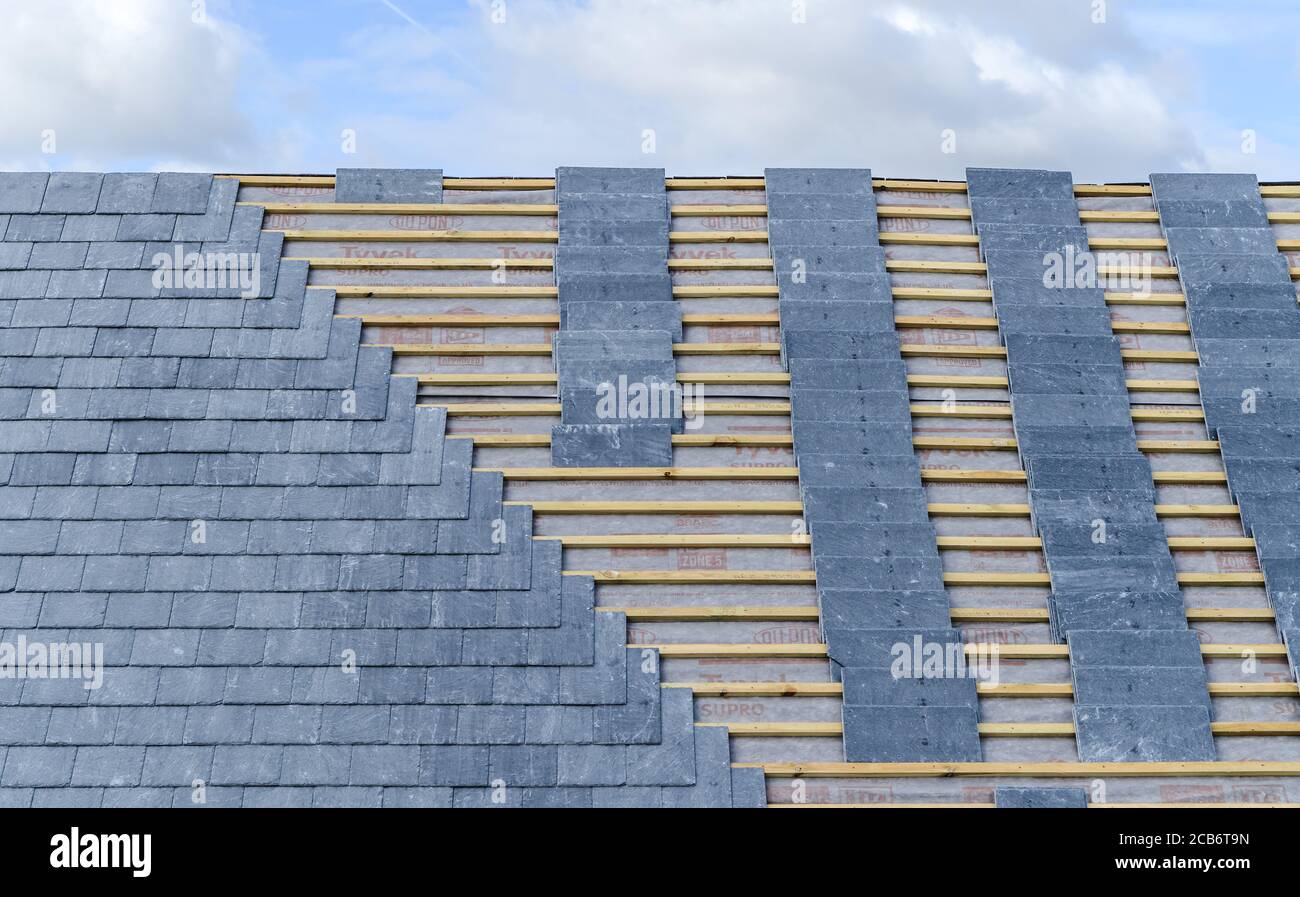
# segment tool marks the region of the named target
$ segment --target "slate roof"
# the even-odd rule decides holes
[[[535,538],[532,508],[505,500],[503,473],[475,467],[473,441],[449,436],[446,409],[419,403],[417,378],[394,375],[393,348],[363,344],[361,319],[337,315],[334,290],[308,287],[308,262],[284,258],[284,234],[264,227],[262,205],[238,202],[239,180],[206,174],[0,173],[0,673],[12,645],[102,645],[103,687],[68,678],[0,676],[0,804],[20,806],[763,806],[769,793],[762,768],[735,765],[727,727],[697,725],[691,688],[663,686],[656,649],[628,645],[625,614],[597,611],[592,577],[563,574],[561,542]],[[912,428],[913,406],[869,169],[768,169],[762,185],[800,504],[809,533],[818,623],[842,701],[842,758],[851,762],[978,763],[986,758],[975,679],[896,679],[889,655],[900,640],[961,647]],[[1208,675],[1156,504],[1153,471],[1138,443],[1117,333],[1102,288],[1052,289],[1041,281],[1044,253],[1089,245],[1069,173],[970,168],[966,188],[1006,366],[1010,417],[1050,585],[1050,638],[1068,645],[1074,741],[1081,761],[1215,761]],[[1152,175],[1153,199],[1186,302],[1204,422],[1219,440],[1230,494],[1255,545],[1277,631],[1298,663],[1300,324],[1293,284],[1253,176]],[[684,324],[668,262],[672,215],[662,169],[560,168],[555,179],[557,332],[551,347],[560,415],[548,439],[553,467],[671,467],[682,419],[604,418],[592,411],[594,390],[619,376],[675,386]],[[332,187],[337,203],[443,203],[441,170],[342,169]],[[231,259],[252,284],[159,280],[160,258],[183,260],[188,252]],[[996,782],[997,807],[1083,806],[1082,790]]]
[[[594,613],[591,579],[561,576],[559,544],[533,541],[530,509],[503,506],[500,474],[470,473],[470,441],[446,439],[443,411],[416,407],[414,379],[390,376],[392,350],[360,346],[360,321],[333,317],[333,292],[306,289],[306,263],[281,261],[281,235],[261,229],[262,208],[236,204],[237,180],[197,174],[0,174],[0,620],[5,641],[103,643],[103,688],[89,690],[78,679],[0,678],[0,802],[9,805],[190,805],[201,792],[206,805],[422,806],[759,805],[765,801],[760,770],[731,768],[726,730],[695,728],[689,690],[661,690],[657,665],[626,645],[623,616]],[[243,299],[235,289],[154,286],[154,254],[182,251],[258,253],[261,294]],[[358,201],[438,201],[442,174],[371,172],[343,174],[340,189]]]

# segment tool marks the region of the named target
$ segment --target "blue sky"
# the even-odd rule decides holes
[[[1019,165],[1071,169],[1079,180],[1139,180],[1156,170],[1252,170],[1265,179],[1300,179],[1300,123],[1290,110],[1300,74],[1300,4],[1114,0],[347,0],[272,3],[250,0],[6,0],[9,27],[0,34],[0,84],[9,107],[0,121],[0,167],[316,172],[357,165],[440,167],[456,175],[542,175],[560,164],[653,165],[677,174],[755,174],[766,165],[863,165],[887,176],[954,177],[969,165]]]

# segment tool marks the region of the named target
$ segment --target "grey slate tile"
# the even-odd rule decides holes
[[[846,705],[843,712],[845,732],[845,758],[851,762],[978,762],[982,757],[977,729],[977,712],[967,707],[871,707]]]
[[[874,199],[870,169],[860,168],[778,168],[764,169],[765,188],[768,194],[832,193],[852,195]]]
[[[561,328],[573,330],[609,330],[619,328],[630,330],[643,330],[667,332],[674,341],[681,341],[682,333],[681,311],[674,302],[658,300],[634,301],[571,301],[573,296],[561,295]]]
[[[899,653],[906,649],[911,649],[919,638],[924,649],[926,645],[940,645],[945,654],[961,651],[962,640],[959,631],[946,627],[932,629],[909,628],[901,629],[865,629],[851,630],[843,629],[826,632],[828,651],[832,660],[845,667],[889,667]]]
[[[997,808],[1087,808],[1087,793],[1081,788],[1044,788],[999,786],[994,789],[994,798]]]
[[[1202,704],[1179,707],[1105,707],[1075,705],[1076,737],[1082,762],[1120,762],[1211,761],[1216,759],[1208,711]]]
[[[15,214],[9,217],[9,223],[4,237],[9,242],[17,241],[46,242],[59,240],[63,232],[66,215]]]
[[[802,490],[806,513],[810,518],[863,523],[913,523],[927,520],[927,503],[924,490],[918,486],[913,488],[878,487],[812,487]]]
[[[70,172],[54,172],[49,176],[40,211],[47,214],[72,213],[91,213],[96,211],[103,179],[103,175],[94,173]]]
[[[978,711],[978,699],[976,693],[976,680],[972,678],[907,677],[895,678],[890,667],[854,667],[843,670],[844,702],[845,708],[859,706],[882,707],[963,707]]]
[[[1221,253],[1228,254],[1267,254],[1276,252],[1276,238],[1271,229],[1248,227],[1166,227],[1165,234],[1170,253],[1176,263],[1188,255]]]
[[[1184,287],[1191,295],[1198,286],[1216,284],[1232,284],[1243,286],[1289,284],[1288,265],[1286,258],[1275,252],[1265,255],[1246,255],[1235,253],[1204,253],[1195,253],[1178,260],[1179,278]]]
[[[820,192],[808,190],[799,190],[795,192],[777,192],[769,185],[766,190],[766,200],[769,218],[785,222],[796,221],[827,221],[834,220],[851,221],[860,220],[874,225],[875,219],[875,199],[865,194],[856,194],[837,191]]]
[[[1152,173],[1149,179],[1156,202],[1162,204],[1167,201],[1239,201],[1260,202],[1257,178],[1251,174]]]
[[[657,216],[652,219],[629,221],[620,221],[618,227],[612,228],[602,221],[575,220],[562,215],[559,220],[558,236],[559,246],[607,247],[658,247],[667,245],[670,227],[666,213],[661,221]]]
[[[344,203],[441,203],[443,194],[442,169],[402,169],[344,168],[337,171],[334,201]]]
[[[552,428],[551,460],[552,466],[672,466],[671,428],[666,425],[598,425],[560,425]]]
[[[881,274],[885,272],[885,252],[882,248],[866,245],[842,248],[826,247],[814,244],[777,243],[771,246],[774,271],[781,277],[792,277],[797,272],[801,272],[811,279],[830,274]]]
[[[879,246],[875,221],[865,216],[857,220],[832,219],[828,220],[771,218],[768,222],[769,240],[773,246],[788,245],[818,245],[827,248],[850,247],[868,247]]]
[[[147,213],[150,209],[158,176],[152,173],[109,173],[104,175],[96,211],[103,213]]]
[[[942,628],[950,624],[948,596],[942,591],[867,590],[863,589],[842,590],[818,589],[818,597],[822,627],[827,632],[845,629],[884,629],[917,630]]]
[[[1158,198],[1157,206],[1162,226],[1166,228],[1244,227],[1267,229],[1269,225],[1267,213],[1257,192],[1253,198],[1220,200],[1202,199],[1177,200]]]
[[[1072,632],[1069,643],[1072,668],[1129,666],[1144,667],[1179,667],[1203,669],[1199,641],[1194,631],[1180,631],[1116,632],[1078,631]]]
[[[1139,668],[1129,667],[1075,667],[1071,670],[1076,704],[1109,707],[1136,706],[1184,706],[1202,704],[1212,713],[1204,668],[1184,667],[1169,668],[1145,666]]]
[[[965,172],[970,196],[1031,198],[1038,199],[1069,199],[1073,197],[1073,184],[1070,172],[1026,169],[968,167]]]
[[[1074,199],[1051,199],[1016,197],[1004,195],[978,195],[972,194],[970,198],[972,216],[977,225],[988,222],[1028,225],[1070,225],[1078,222],[1078,210]]]
[[[556,169],[556,192],[571,193],[599,193],[630,194],[658,192],[664,190],[664,168],[583,167],[561,166]]]
[[[49,177],[48,173],[38,172],[6,172],[0,175],[0,213],[32,213],[39,212]]]
[[[149,211],[153,213],[173,213],[200,214],[206,210],[210,188],[213,180],[211,175],[185,172],[163,172],[158,175]]]

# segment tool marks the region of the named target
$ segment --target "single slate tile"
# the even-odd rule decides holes
[[[1087,795],[1083,788],[1042,788],[999,786],[994,789],[994,800],[997,808],[1087,808]]]
[[[1185,256],[1199,254],[1266,254],[1276,252],[1276,237],[1270,228],[1225,227],[1219,228],[1165,227],[1165,233],[1169,252],[1177,265]]]
[[[851,486],[912,487],[920,485],[920,467],[915,458],[909,456],[873,458],[855,454],[829,453],[821,454],[803,453],[798,458],[800,484],[807,486]],[[909,542],[918,537],[918,531],[899,530],[890,532],[882,527],[866,532],[860,531],[850,534],[837,530],[826,533],[830,539],[851,534],[862,544],[864,539],[881,539],[877,544],[878,550],[887,555],[890,550],[901,547],[890,535],[897,535]],[[846,554],[851,552],[833,552],[831,554]]]
[[[552,428],[551,460],[552,466],[672,466],[671,427],[664,425],[562,425]]]
[[[1281,338],[1203,338],[1197,337],[1195,344],[1202,365],[1238,364],[1245,362],[1262,366],[1300,367],[1300,340]]]
[[[769,218],[787,221],[825,221],[829,220],[860,221],[874,224],[876,216],[874,197],[868,198],[867,194],[857,194],[842,192],[818,192],[801,190],[796,192],[777,192],[769,185],[766,191],[766,201]]]
[[[851,220],[836,219],[816,220],[786,219],[774,217],[768,219],[769,240],[772,246],[793,245],[817,245],[827,248],[852,247],[875,247],[879,245],[878,233],[875,220],[870,217]]]
[[[978,228],[981,253],[991,250],[1029,251],[1034,252],[1061,251],[1070,246],[1080,250],[1087,250],[1087,230],[1081,225],[1028,225],[997,223],[982,223]]]
[[[899,337],[893,330],[876,333],[840,333],[821,330],[782,330],[782,340],[787,357],[812,357],[830,359],[873,359],[883,357],[897,357],[899,350]]]
[[[1178,707],[1116,707],[1075,705],[1074,712],[1079,757],[1082,762],[1134,762],[1214,761],[1216,757],[1210,727],[1210,714],[1203,704]]]
[[[928,504],[925,491],[918,486],[913,488],[839,487],[812,487],[802,490],[806,513],[815,518],[855,522],[886,523],[896,522],[913,523],[928,520]]]
[[[1026,169],[968,167],[965,173],[970,196],[997,197],[1025,197],[1043,199],[1073,199],[1072,175],[1068,172]]]
[[[1192,307],[1189,311],[1189,320],[1194,337],[1198,340],[1205,338],[1229,339],[1244,338],[1284,340],[1300,340],[1300,318],[1295,309],[1273,311],[1261,309],[1199,309]],[[1242,359],[1242,363],[1249,363],[1249,359]]]
[[[892,309],[892,288],[889,276],[882,273],[816,273],[796,279],[793,275],[777,273],[777,282],[780,296],[779,309],[782,313],[793,306],[804,303],[847,302],[875,308],[874,315]],[[887,326],[869,325],[869,329],[893,331],[893,325],[891,320]]]
[[[1286,284],[1291,287],[1288,260],[1274,250],[1268,254],[1258,255],[1245,255],[1237,253],[1195,253],[1178,260],[1179,279],[1186,290],[1193,291],[1198,285],[1231,284],[1245,286]]]
[[[0,269],[7,270],[21,270],[26,269],[33,250],[34,244],[30,242],[8,242],[0,244]]]
[[[1184,290],[1189,310],[1206,310],[1215,308],[1236,309],[1255,309],[1279,311],[1293,311],[1295,287],[1288,280],[1275,279],[1270,282],[1257,283],[1215,282],[1191,282],[1184,278]],[[1180,269],[1180,275],[1188,263],[1186,259]],[[1245,257],[1239,257],[1244,262],[1249,260]]]
[[[1019,332],[1023,333],[1075,335],[1084,336],[1104,336],[1112,333],[1110,314],[1104,306],[1038,308],[1024,305],[1003,305],[995,302],[999,321],[999,326],[1004,333]]]
[[[1126,424],[1121,421],[1108,425],[1091,423],[1034,425],[1026,424],[1016,426],[1016,436],[1022,454],[1027,457],[1042,455],[1117,455],[1136,452],[1136,436],[1131,423]]]
[[[576,273],[556,272],[559,303],[622,302],[648,301],[668,304],[672,302],[672,283],[666,268],[663,272],[613,275],[597,273]]]
[[[1199,638],[1192,630],[1176,631],[1125,632],[1075,631],[1070,636],[1070,654],[1072,668],[1095,667],[1186,667],[1196,669],[1203,669]]]
[[[879,275],[885,273],[886,253],[879,246],[826,247],[815,244],[801,244],[781,243],[771,247],[774,269],[779,277],[791,277],[797,273],[813,278],[830,274],[866,274]]]
[[[1079,704],[1110,707],[1131,706],[1183,706],[1203,703],[1212,714],[1212,709],[1204,668],[1183,667],[1167,668],[1144,666],[1139,668],[1129,667],[1083,667],[1075,665],[1071,671],[1075,702]]]
[[[96,211],[103,178],[103,174],[72,172],[54,172],[49,177],[41,207],[41,213],[51,214],[70,213],[77,214],[92,213]]]
[[[896,707],[963,707],[977,711],[976,679],[972,677],[895,677],[890,666],[876,667],[846,667],[842,673],[845,706]]]
[[[1149,179],[1156,202],[1187,200],[1206,201],[1237,201],[1260,202],[1258,182],[1254,174],[1184,173],[1151,173]]]
[[[1074,556],[1048,555],[1047,564],[1054,588],[1070,591],[1095,591],[1110,587],[1138,591],[1169,591],[1177,588],[1177,578],[1172,557],[1166,552],[1154,557],[1114,557],[1106,559],[1103,567],[1095,557],[1088,555]]]
[[[998,277],[990,282],[995,308],[1000,309],[1020,305],[1041,308],[1096,308],[1104,306],[1104,290],[1098,287],[1078,286],[1077,276],[1075,281],[1066,280],[1059,284],[1054,282],[1044,283],[1043,274],[1051,269],[1040,267],[1029,267],[1032,276],[1014,277]]]
[[[556,196],[560,219],[571,218],[581,221],[598,222],[611,229],[618,229],[623,222],[659,221],[668,217],[668,201],[665,194],[584,194],[563,192]]]
[[[600,247],[640,247],[647,246],[668,248],[670,226],[666,213],[662,220],[657,216],[651,219],[618,221],[616,228],[605,221],[585,219],[577,220],[569,216],[560,215],[558,225],[558,236],[559,246]]]
[[[155,173],[109,173],[104,175],[102,186],[96,211],[103,213],[117,213],[124,214],[149,212],[158,177]]]
[[[1165,228],[1245,227],[1268,229],[1269,225],[1266,208],[1257,193],[1254,198],[1225,200],[1192,199],[1188,200],[1158,199],[1157,204],[1161,225]]]
[[[681,311],[676,303],[655,300],[639,301],[586,301],[561,304],[561,328],[568,330],[608,330],[613,329],[661,331],[669,333],[673,341],[682,341]]]
[[[884,331],[893,329],[893,309],[886,306],[849,300],[845,301],[802,301],[783,306],[780,311],[782,327],[798,330],[865,330]]]
[[[922,630],[943,628],[950,623],[950,607],[946,593],[940,590],[928,591],[905,591],[895,590],[877,591],[862,589],[839,590],[819,589],[818,596],[823,630],[829,633],[835,630],[874,629]]]
[[[213,178],[208,174],[181,172],[163,172],[158,175],[155,189],[149,211],[154,214],[169,213],[199,214],[207,210],[209,194]]]
[[[879,456],[894,457],[904,456],[913,451],[911,429],[892,425],[886,427],[864,422],[801,422],[792,430],[796,457],[808,454],[835,452],[853,453],[871,457]]]
[[[847,359],[790,358],[789,365],[792,391],[800,391],[807,389],[836,389],[855,390],[890,389],[902,392],[906,390],[906,366],[901,358],[885,360]]]
[[[622,194],[651,193],[665,189],[665,171],[661,168],[578,167],[563,166],[556,168],[556,191],[567,193],[605,193]]]
[[[9,224],[4,238],[9,242],[20,241],[45,242],[59,240],[65,225],[66,216],[53,214],[15,214],[9,217]]]
[[[554,258],[554,269],[557,275],[579,273],[613,275],[636,274],[668,274],[666,247],[651,246],[621,247],[600,247],[562,246],[557,248]]]
[[[0,172],[0,213],[38,213],[47,187],[49,174],[41,172]]]
[[[870,168],[768,168],[764,170],[765,189],[769,194],[830,193],[850,194],[862,197],[874,197]]]
[[[843,712],[845,759],[849,762],[979,762],[982,758],[977,725],[978,712],[968,707],[871,707],[846,705]]]
[[[963,649],[961,633],[954,629],[943,627],[934,629],[863,629],[853,630],[841,629],[827,633],[828,651],[834,661],[845,667],[889,667],[895,658],[913,650],[919,639],[923,650],[930,645],[940,646],[945,654],[960,653]]]
[[[792,419],[797,424],[823,422],[837,423],[858,422],[880,426],[910,421],[910,408],[906,393],[886,391],[852,391],[829,389],[795,389],[791,394]],[[909,484],[916,480],[908,478]]]
[[[1103,534],[1095,527],[1093,520],[1070,520],[1057,517],[1039,519],[1037,525],[1044,553],[1048,556],[1091,556],[1095,562],[1104,564],[1106,559],[1122,557],[1163,557],[1168,555],[1167,534],[1163,526],[1155,516],[1153,507],[1147,520],[1116,519],[1107,521],[1106,530]]]
[[[1047,199],[1005,196],[976,195],[972,194],[970,200],[973,220],[977,226],[987,222],[1033,225],[1072,225],[1078,223],[1078,208],[1074,199]]]
[[[942,565],[937,555],[919,558],[881,558],[854,556],[850,557],[825,555],[818,551],[814,557],[818,588],[835,589],[862,588],[876,590],[897,589],[915,591],[929,591],[943,588]]]

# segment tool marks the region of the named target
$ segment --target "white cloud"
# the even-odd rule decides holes
[[[243,157],[252,129],[239,108],[236,84],[248,48],[239,31],[210,14],[196,17],[191,3],[174,0],[113,0],[109,2],[79,2],[75,0],[44,0],[23,4],[7,4],[0,34],[0,81],[5,107],[0,119],[0,155],[12,168],[106,168],[132,161],[139,167],[219,168]],[[42,154],[42,134],[52,130],[56,155]]]
[[[401,48],[389,41],[383,66],[388,71],[410,65],[405,114],[367,120],[376,161],[397,165],[412,138],[435,151],[430,159],[458,172],[533,173],[561,164],[659,164],[676,173],[754,173],[766,165],[867,165],[888,175],[959,176],[966,165],[1021,165],[1072,168],[1080,178],[1132,178],[1202,157],[1194,136],[1165,101],[1162,71],[1147,66],[1150,54],[1113,14],[1106,25],[1092,25],[1087,0],[1016,4],[989,2],[862,3],[858,0],[808,0],[806,24],[792,23],[789,0],[600,0],[564,4],[511,0],[506,25],[487,24],[486,11],[468,27],[434,34],[481,64],[474,78],[462,80],[457,112],[429,121],[420,111],[439,102],[447,86],[413,92],[420,69],[437,66],[437,59],[393,56]],[[956,131],[958,154],[941,153],[941,132]],[[656,132],[656,156],[640,152],[645,128]]]
[[[188,0],[31,1],[10,16],[0,34],[0,79],[7,105],[0,123],[0,162],[22,167],[191,167],[228,170],[326,171],[346,165],[441,166],[454,174],[535,174],[562,164],[658,165],[678,174],[754,173],[769,165],[864,165],[890,176],[956,177],[970,164],[1070,168],[1078,179],[1140,179],[1151,171],[1212,166],[1231,148],[1211,115],[1198,114],[1201,57],[1162,35],[1158,10],[1111,0],[1106,24],[1092,24],[1092,0],[807,0],[807,23],[792,22],[792,0],[507,0],[505,24],[491,24],[491,0],[426,5],[414,0],[355,0],[333,5],[302,4],[313,16],[260,40],[258,20],[284,22],[307,13],[242,5],[244,29],[233,24],[226,0],[210,0],[206,22],[192,22]],[[1214,30],[1204,18],[1188,17],[1176,31],[1203,39]],[[39,155],[40,132],[55,129],[60,156]],[[338,135],[344,127],[357,130],[358,154],[343,155]],[[1260,161],[1282,159],[1291,153],[1261,141]],[[941,152],[942,133],[956,132],[957,154]],[[645,130],[654,130],[657,154],[641,153]]]

